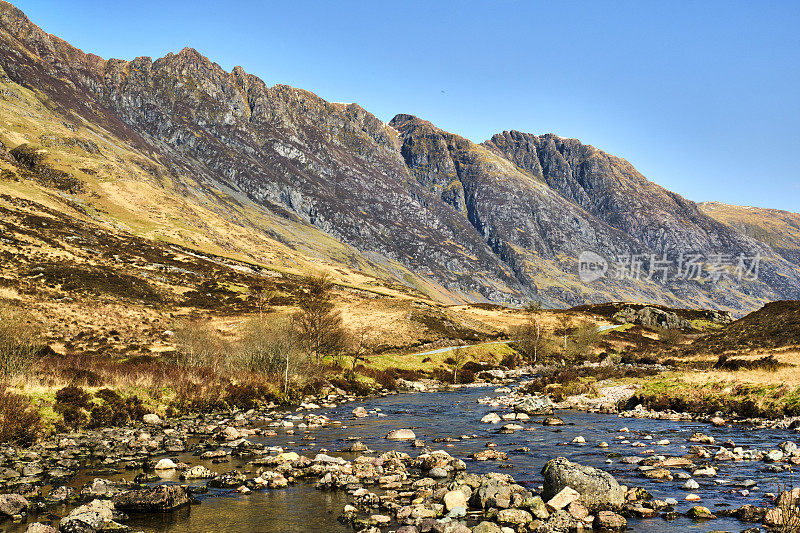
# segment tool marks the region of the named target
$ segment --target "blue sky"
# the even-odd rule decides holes
[[[16,0],[16,4],[37,24],[84,50],[108,58],[158,57],[191,45],[229,71],[237,64],[271,84],[282,83],[308,89],[331,101],[356,102],[386,121],[398,113],[411,113],[478,142],[509,129],[573,137],[631,161],[648,178],[695,201],[711,200],[800,211],[800,1],[605,2],[469,1],[342,1],[296,2],[147,0]]]

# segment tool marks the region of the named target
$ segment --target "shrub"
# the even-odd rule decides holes
[[[228,370],[228,356],[231,349],[209,323],[192,321],[180,324],[176,329],[175,340],[178,346],[178,351],[176,359],[177,364],[190,367],[206,367],[218,372]]]
[[[86,409],[89,407],[90,395],[80,387],[70,385],[57,391],[55,396],[56,398],[56,406],[60,405],[67,406],[73,406],[79,408]]]
[[[9,152],[19,164],[32,171],[36,170],[44,161],[44,152],[38,147],[25,143],[14,148]]]
[[[142,403],[142,400],[136,396],[129,396],[124,398],[116,392],[107,388],[98,391],[94,396],[104,403],[92,405],[90,412],[91,418],[89,424],[93,428],[119,426],[128,424],[131,420],[140,420],[147,412]]]
[[[763,369],[768,371],[773,372],[782,367],[787,366],[779,361],[772,355],[765,356],[758,359],[740,359],[730,358],[725,354],[719,356],[717,361],[714,366],[715,369],[726,370],[730,371]]]
[[[474,372],[463,368],[458,372],[458,383],[467,384],[474,383],[476,379]]]
[[[507,353],[503,358],[500,363],[505,368],[513,369],[517,367],[521,361],[521,357],[516,353]]]
[[[276,399],[272,390],[266,387],[248,383],[243,384],[230,384],[227,389],[226,402],[229,406],[247,410],[256,408],[268,401]]]
[[[71,385],[61,389],[56,392],[56,402],[54,406],[54,410],[61,415],[64,427],[71,429],[75,429],[84,427],[88,425],[89,419],[87,412],[90,407],[89,401],[91,397],[82,388]]]
[[[596,326],[588,323],[584,323],[577,328],[568,339],[568,354],[576,358],[586,357],[596,345],[600,342],[601,338],[600,334]]]
[[[365,382],[354,379],[346,379],[338,377],[329,380],[331,384],[351,394],[358,396],[367,396],[373,392],[372,388]]]
[[[296,342],[290,321],[286,319],[278,320],[268,320],[262,317],[257,317],[244,322],[241,327],[243,332],[238,348],[237,367],[272,376],[284,375],[287,359],[291,359],[293,354],[296,350]]]
[[[35,360],[42,348],[39,329],[21,312],[4,305],[0,307],[0,374],[8,380],[28,371],[31,365]]]
[[[659,340],[666,344],[670,346],[675,346],[683,342],[684,336],[682,332],[678,329],[674,328],[661,328],[658,332]]]
[[[381,387],[388,390],[396,390],[397,385],[396,380],[391,373],[384,371],[376,371],[372,376]]]
[[[42,422],[39,413],[26,398],[3,389],[0,393],[0,442],[21,445],[29,445],[34,443],[42,431]]]

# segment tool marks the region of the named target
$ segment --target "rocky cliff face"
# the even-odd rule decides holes
[[[159,59],[107,60],[83,52],[41,30],[10,4],[0,3],[0,66],[12,82],[39,92],[45,105],[67,122],[89,124],[151,160],[166,177],[192,176],[219,197],[243,195],[267,212],[316,228],[356,248],[371,261],[388,266],[400,264],[460,299],[521,302],[533,298],[555,305],[571,305],[591,301],[630,299],[673,304],[749,308],[764,300],[800,296],[799,270],[756,240],[699,212],[696,205],[647,181],[625,161],[570,139],[505,131],[480,146],[410,115],[397,115],[388,126],[357,105],[330,104],[310,92],[283,85],[270,87],[238,66],[229,73],[191,48]],[[589,283],[578,278],[577,256],[586,249],[609,256],[723,249],[730,254],[763,254],[767,266],[762,279],[743,284],[661,283],[652,280],[603,278]]]

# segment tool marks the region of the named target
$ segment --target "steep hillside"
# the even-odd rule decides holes
[[[557,307],[612,300],[652,302],[682,307],[720,307],[735,310],[752,309],[769,300],[800,297],[800,269],[758,241],[701,213],[696,205],[647,181],[629,163],[574,140],[509,132],[477,145],[410,115],[398,115],[387,125],[357,105],[331,104],[309,92],[283,85],[270,87],[238,66],[229,73],[191,48],[158,59],[108,60],[83,52],[38,28],[13,6],[0,1],[0,168],[0,191],[125,232],[297,272],[323,267],[349,283],[391,286],[398,283],[441,302],[487,301],[517,303],[535,299]],[[736,279],[729,264],[721,279],[666,280],[647,276],[653,256],[702,251],[708,264],[712,254],[762,257],[758,279]],[[597,252],[612,264],[620,257],[636,257],[643,275],[607,275],[592,281],[579,277],[578,258],[583,251]]]
[[[706,202],[698,204],[702,212],[720,222],[724,223],[749,236],[768,245],[776,252],[792,263],[800,265],[800,214],[787,211],[754,207],[735,206],[716,202]]]

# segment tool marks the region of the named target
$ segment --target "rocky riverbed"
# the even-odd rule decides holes
[[[627,527],[636,531],[738,531],[780,520],[774,502],[791,466],[800,462],[793,431],[769,428],[756,432],[694,420],[622,419],[616,415],[560,409],[539,398],[520,397],[505,387],[497,389],[466,388],[455,392],[393,395],[360,404],[339,404],[343,398],[303,406],[296,411],[276,410],[211,415],[164,421],[153,417],[134,427],[65,435],[27,450],[2,447],[0,513],[10,516],[2,526],[8,532],[39,531],[87,532],[100,531],[390,531],[511,532]]]

